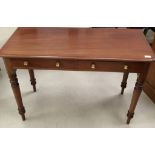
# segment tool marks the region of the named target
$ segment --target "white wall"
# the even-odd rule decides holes
[[[7,40],[8,40],[11,35],[16,29],[16,27],[0,27],[0,49],[4,44]]]

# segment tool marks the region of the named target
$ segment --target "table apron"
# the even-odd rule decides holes
[[[144,71],[145,65],[147,63],[143,62],[131,62],[111,61],[93,60],[71,60],[61,59],[35,58],[4,58],[4,59],[8,64],[9,62],[10,67],[14,69],[36,69],[55,70],[59,70],[78,71],[96,71],[115,72],[123,72],[127,71],[133,73],[140,73]]]

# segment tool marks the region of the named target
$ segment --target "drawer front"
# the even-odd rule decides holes
[[[45,69],[62,70],[76,70],[77,65],[75,64],[78,62],[70,60],[66,60],[50,59],[26,59],[22,58],[24,59],[13,59],[11,60],[14,68],[31,69],[31,68],[36,69]]]
[[[97,61],[78,61],[78,66],[79,70],[83,70],[84,72],[84,70],[93,71],[98,71],[115,72],[125,72],[127,70],[130,72],[136,73],[138,72],[142,72],[144,67],[144,63],[136,62],[113,62]]]
[[[129,72],[138,73],[142,72],[145,64],[140,62],[116,62],[104,61],[78,60],[70,60],[52,59],[47,59],[35,58],[29,59],[19,58],[21,59],[16,58],[12,58],[11,61],[12,67],[14,68],[31,69],[47,69],[60,70],[87,71],[98,71],[117,72],[125,72],[127,69]]]

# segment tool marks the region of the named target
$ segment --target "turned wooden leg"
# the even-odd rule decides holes
[[[19,114],[21,115],[23,122],[25,119],[25,109],[23,105],[21,94],[19,85],[17,77],[16,72],[13,73],[9,76],[10,80],[10,81],[14,95],[15,96],[18,107]]]
[[[121,85],[122,88],[121,93],[122,95],[124,93],[124,89],[125,89],[127,85],[127,81],[129,73],[128,72],[124,72],[123,79]]]
[[[11,60],[4,59],[5,64],[7,71],[10,81],[11,85],[16,101],[18,108],[19,114],[21,115],[23,122],[25,119],[25,109],[23,105],[21,94],[19,85],[16,73],[16,70],[12,68],[10,61]]]
[[[127,115],[127,122],[125,123],[129,124],[131,119],[133,118],[135,109],[139,98],[141,94],[143,87],[144,81],[145,81],[148,70],[148,67],[145,67],[144,70],[144,72],[139,74],[137,80],[136,85],[135,83],[135,87],[134,89],[132,98],[131,102]]]
[[[36,92],[36,80],[34,75],[34,71],[31,69],[29,69],[30,80],[31,84],[33,87],[33,91]]]

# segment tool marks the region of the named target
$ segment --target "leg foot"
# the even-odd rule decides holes
[[[33,87],[33,91],[36,92],[36,80],[34,75],[34,71],[31,69],[29,69],[30,80],[31,84]]]
[[[124,93],[124,89],[126,88],[122,88],[121,93],[122,96]]]
[[[125,123],[129,124],[131,119],[132,119],[134,115],[135,114],[130,112],[130,111],[128,111],[127,116],[127,122]]]
[[[22,120],[25,121],[26,119],[25,118],[25,114],[20,115],[22,116]]]
[[[124,89],[125,89],[127,85],[127,81],[129,73],[127,72],[125,72],[123,76],[123,79],[121,85],[122,88],[121,93],[122,95],[124,93]]]
[[[24,106],[19,108],[18,109],[19,113],[21,116],[23,121],[25,121],[25,111],[26,113]]]

